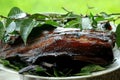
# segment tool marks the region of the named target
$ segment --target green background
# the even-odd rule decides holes
[[[108,13],[119,13],[120,11],[120,0],[0,0],[0,15],[2,15],[6,16],[11,8],[15,6],[20,8],[24,11],[28,13],[32,13],[45,12],[52,12],[65,13],[65,11],[60,7],[63,7],[70,11],[74,11],[72,12],[79,14],[83,13],[81,14],[86,14],[90,12],[91,11],[93,13],[105,12]],[[88,7],[95,7],[92,9],[88,9]]]

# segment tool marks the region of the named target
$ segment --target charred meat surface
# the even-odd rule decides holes
[[[19,56],[20,59],[19,60],[27,64],[28,65],[40,65],[46,68],[48,68],[55,67],[60,69],[69,67],[73,69],[75,68],[79,69],[78,68],[83,66],[87,63],[90,63],[102,65],[102,66],[110,64],[113,60],[113,58],[114,58],[112,49],[114,46],[115,42],[115,38],[114,34],[110,33],[111,32],[100,31],[88,30],[84,30],[80,31],[79,29],[71,28],[58,28],[49,31],[47,30],[42,31],[40,35],[33,39],[29,39],[28,42],[29,43],[25,46],[23,43],[16,45],[18,44],[13,45],[9,45],[0,43],[0,57],[2,57],[11,61],[16,61],[15,56]],[[84,65],[83,63],[84,61]],[[76,66],[73,66],[74,65]]]

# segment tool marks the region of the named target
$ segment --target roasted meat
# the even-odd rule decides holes
[[[42,60],[43,58],[43,63],[44,61],[43,57],[51,57],[56,58],[63,55],[68,56],[73,60],[83,61],[84,62],[88,62],[96,64],[105,65],[111,63],[113,60],[113,53],[112,48],[114,47],[115,39],[114,34],[113,34],[109,32],[99,31],[89,30],[85,30],[81,31],[77,29],[73,29],[67,28],[69,29],[60,28],[55,29],[50,31],[43,31],[41,35],[38,36],[38,37],[28,41],[28,45],[25,46],[23,43],[19,43],[15,45],[2,44],[2,42],[0,48],[1,46],[0,56],[5,58],[5,59],[9,58],[8,59],[15,56],[18,56],[26,62],[33,63],[37,63],[38,61],[42,62],[41,58]],[[54,60],[53,62],[55,62]]]
[[[19,57],[19,60],[24,62],[29,65],[31,64],[38,65],[38,64],[45,67],[54,67],[58,66],[58,65],[63,67],[74,66],[80,65],[84,62],[85,63],[89,63],[98,64],[103,66],[104,65],[110,64],[113,60],[113,58],[114,58],[112,49],[113,49],[115,42],[115,35],[112,33],[105,31],[84,30],[81,30],[73,28],[57,28],[53,30],[45,30],[40,33],[41,34],[36,37],[32,37],[28,39],[28,44],[25,46],[21,40],[16,40],[17,45],[15,43],[11,45],[7,44],[0,43],[0,57],[13,61],[14,61],[18,60],[14,57]],[[61,66],[64,64],[66,66]],[[18,41],[20,42],[17,42]]]

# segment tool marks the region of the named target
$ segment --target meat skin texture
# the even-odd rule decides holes
[[[114,58],[112,48],[114,47],[115,39],[114,35],[108,32],[100,31],[85,30],[81,31],[77,29],[67,30],[67,29],[63,31],[60,29],[56,29],[52,31],[43,31],[41,35],[38,37],[33,39],[29,39],[28,42],[28,44],[26,46],[22,43],[14,45],[0,44],[0,56],[6,59],[8,59],[16,56],[16,55],[20,57],[23,61],[31,63],[32,64],[37,62],[35,61],[40,61],[37,59],[39,59],[46,56],[49,57],[53,56],[56,58],[63,55],[68,56],[73,60],[79,61],[92,63],[94,64],[105,65],[110,64],[113,60]]]

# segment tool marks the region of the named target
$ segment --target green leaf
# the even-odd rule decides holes
[[[37,26],[38,25],[37,21],[36,21],[33,19],[25,19],[22,24],[20,28],[20,34],[23,40],[25,45],[26,45],[27,39],[33,28]]]
[[[86,66],[81,69],[81,73],[85,73],[83,72],[87,73],[85,72],[89,73],[97,71],[98,71],[106,69],[102,67],[99,65],[91,64],[87,66]]]
[[[79,21],[73,20],[70,21],[63,27],[68,28],[74,28],[78,26],[75,26],[79,23],[77,22]]]
[[[62,14],[63,18],[68,18],[75,19],[81,16],[78,16],[80,15],[75,14],[72,12],[68,12],[67,14],[63,15]]]
[[[15,29],[16,28],[16,24],[13,20],[6,28],[6,32],[8,33],[12,33]]]
[[[120,46],[120,25],[119,23],[116,29],[116,43],[119,48]]]
[[[16,31],[20,32],[20,28],[24,20],[24,19],[20,20],[15,20],[16,26],[15,31]]]
[[[90,18],[93,29],[96,29],[97,28],[97,24],[98,24],[94,17],[92,13],[91,12],[89,18]]]
[[[34,18],[38,20],[45,20],[47,18],[51,18],[48,16],[43,14],[35,13],[37,14],[33,14],[29,17],[32,18]]]
[[[102,12],[100,13],[104,18],[108,18],[109,16],[106,12]]]
[[[46,19],[45,24],[53,25],[51,26],[57,27],[60,25],[56,22],[52,20],[47,20]]]
[[[104,21],[106,19],[102,16],[99,16],[95,18],[95,21]]]
[[[80,20],[72,20],[68,22],[67,22],[65,26],[63,27],[68,28],[80,28],[82,31],[82,24]]]
[[[16,39],[11,37],[15,37],[19,36],[19,34],[16,30],[17,25],[16,24],[13,20],[6,19],[8,20],[6,20],[6,24],[5,33],[3,39],[2,39],[4,43],[9,43],[10,44],[14,43],[15,40]],[[8,23],[9,23],[9,24],[8,25]]]
[[[2,39],[4,35],[5,31],[5,29],[3,24],[0,20],[0,39]]]
[[[36,66],[35,69],[36,72],[42,72],[46,70],[40,67],[41,66]]]
[[[80,76],[89,75],[91,73],[89,71],[85,71],[85,72],[74,74],[76,76]]]
[[[87,71],[91,72],[98,71],[106,69],[102,67],[99,65],[91,64],[87,66],[86,66],[81,69],[81,72]]]
[[[72,71],[74,70],[70,69],[65,75],[66,76],[70,76]]]
[[[18,19],[18,18],[22,18],[26,17],[26,13],[25,13],[17,7],[13,7],[10,11],[8,15],[9,18]]]
[[[82,19],[79,15],[77,18],[78,23],[79,21],[78,28],[80,28],[81,31],[83,29],[82,24]]]
[[[59,76],[59,72],[55,69],[54,70],[54,76],[57,77]]]
[[[5,22],[5,27],[9,27],[7,26],[14,20],[10,19],[6,19]]]
[[[0,59],[0,63],[7,67],[12,68],[18,71],[19,69],[19,68],[11,64],[8,60]]]
[[[87,75],[93,72],[98,71],[104,70],[105,68],[100,66],[100,65],[99,65],[92,64],[88,65],[82,68],[80,72],[81,73],[74,74],[78,76],[79,74],[79,76],[83,75]]]

